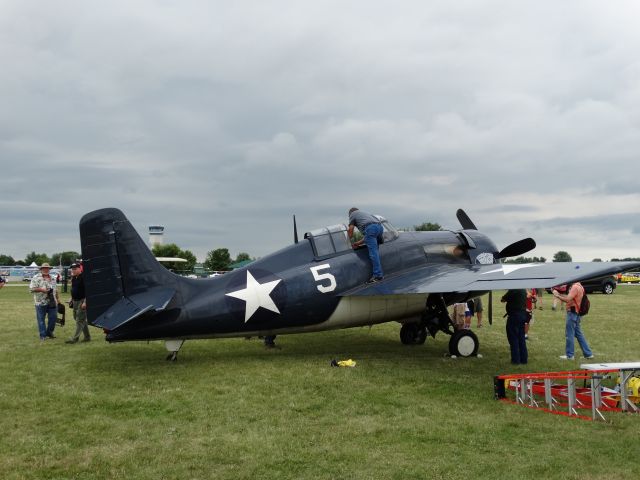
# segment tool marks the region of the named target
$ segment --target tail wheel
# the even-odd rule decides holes
[[[455,355],[461,357],[468,357],[477,355],[479,347],[479,341],[476,335],[470,330],[457,330],[451,337],[449,344],[449,351],[451,355]]]
[[[420,345],[425,343],[427,335],[426,329],[419,326],[415,323],[408,323],[402,325],[400,332],[400,337],[402,344],[407,345]]]

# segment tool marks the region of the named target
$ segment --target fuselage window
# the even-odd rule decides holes
[[[389,223],[384,217],[377,215],[374,216],[379,219],[383,228],[383,236],[384,244],[394,240],[398,238],[399,234],[398,230]]]
[[[331,233],[331,235],[336,251],[338,252],[351,249],[350,241],[349,241],[346,230],[337,232]]]
[[[330,235],[326,234],[327,235],[320,235],[314,238],[314,243],[316,252],[316,256],[322,257],[328,255],[335,253],[335,250],[331,241]]]

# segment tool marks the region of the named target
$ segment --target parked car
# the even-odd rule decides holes
[[[614,291],[617,286],[617,282],[615,276],[611,275],[600,277],[597,278],[581,282],[585,289],[586,293],[601,292],[608,295],[614,293]]]
[[[593,279],[587,280],[581,282],[584,288],[586,293],[601,292],[608,295],[613,293],[617,285],[616,277],[612,275],[608,275],[606,276],[598,277]],[[566,293],[566,285],[556,286],[555,288],[559,293],[564,294]],[[550,294],[552,289],[548,288],[545,290]]]

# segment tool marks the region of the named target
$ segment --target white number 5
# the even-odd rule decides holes
[[[319,271],[323,269],[330,268],[330,264],[325,264],[313,267],[309,267],[312,273],[315,280],[319,282],[325,280],[329,281],[329,285],[317,285],[317,289],[322,293],[326,293],[331,292],[335,290],[337,285],[335,277],[330,273],[320,273]]]

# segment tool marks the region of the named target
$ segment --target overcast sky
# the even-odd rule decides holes
[[[165,241],[193,251],[201,262],[209,250],[223,247],[261,257],[292,242],[291,214],[297,214],[299,231],[346,221],[350,206],[384,215],[399,228],[429,221],[459,229],[454,211],[462,207],[481,230],[491,236],[500,248],[529,235],[539,244],[530,255],[551,257],[559,250],[567,250],[576,261],[640,255],[640,165],[640,3],[636,1],[337,1],[211,1],[207,0],[71,1],[0,0],[0,252],[21,260],[30,251],[50,253],[80,249],[78,222],[83,214],[102,207],[120,207],[145,239],[148,224],[165,225]]]

